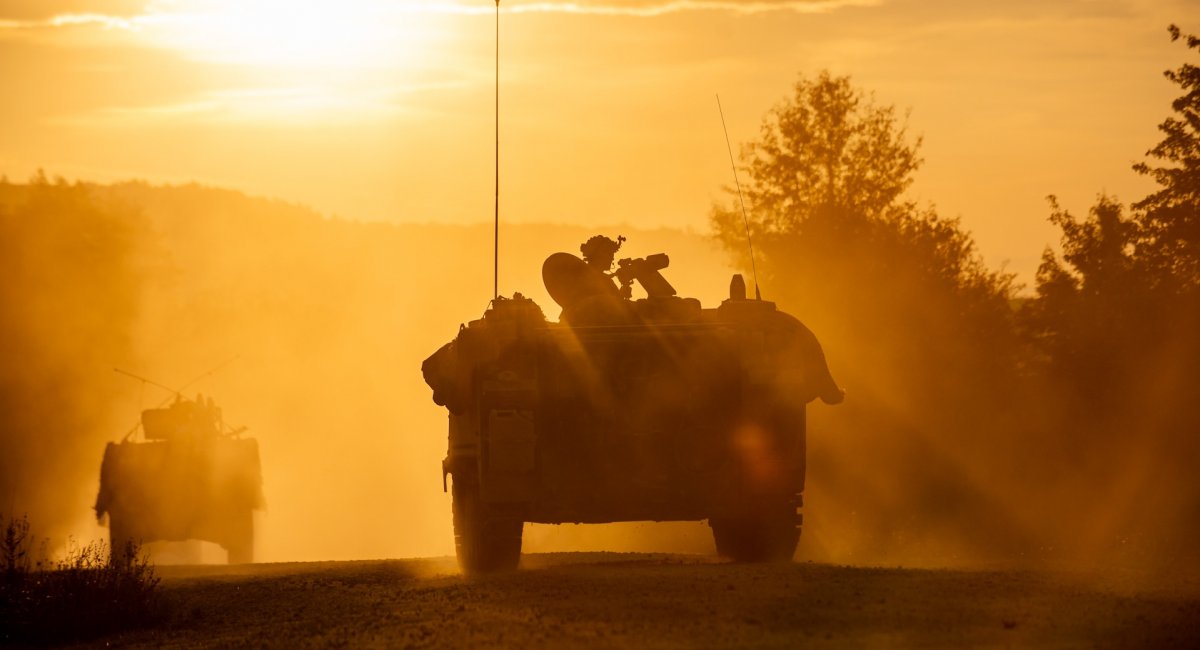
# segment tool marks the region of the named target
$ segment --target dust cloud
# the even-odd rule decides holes
[[[3,375],[3,509],[29,513],[35,529],[55,540],[103,538],[108,534],[92,515],[104,442],[119,439],[137,424],[140,411],[171,399],[171,393],[112,371],[116,367],[166,385],[215,399],[231,426],[244,426],[259,441],[267,509],[256,515],[259,561],[378,558],[453,554],[449,496],[442,493],[441,460],[445,455],[446,419],[421,377],[420,362],[456,334],[460,323],[482,316],[492,292],[492,226],[386,225],[327,219],[301,207],[198,186],[154,187],[141,183],[95,186],[41,180],[0,185],[4,239],[6,365]],[[716,245],[699,235],[613,226],[597,230],[629,237],[629,255],[669,252],[675,261],[671,277],[680,291],[713,304],[725,292],[730,274]],[[541,262],[550,251],[574,251],[593,231],[575,227],[513,225],[502,232],[500,292],[524,291],[555,318],[558,311],[540,283]],[[200,552],[199,557],[220,560],[223,554]],[[181,550],[170,557],[198,557]]]
[[[481,316],[492,296],[491,226],[368,224],[320,216],[302,207],[199,186],[157,187],[141,183],[96,186],[39,179],[26,184],[0,183],[0,300],[5,364],[0,381],[0,509],[29,515],[36,530],[60,544],[69,535],[83,540],[107,536],[92,514],[104,442],[119,439],[135,425],[140,411],[171,398],[169,392],[112,372],[118,367],[161,383],[215,399],[229,422],[260,442],[267,510],[257,515],[257,560],[271,562],[452,555],[450,498],[442,492],[441,460],[446,452],[446,417],[420,376],[420,362],[456,334],[459,324]],[[1195,443],[1177,437],[1154,447],[1138,436],[1059,435],[1082,417],[1033,375],[1000,378],[947,360],[936,383],[913,377],[936,366],[916,362],[895,337],[867,350],[857,346],[865,331],[887,334],[887,323],[840,323],[821,310],[823,277],[806,286],[764,286],[764,295],[806,322],[823,342],[832,372],[849,394],[844,405],[810,407],[808,488],[799,558],[848,563],[946,566],[1002,561],[1059,562],[1080,556],[1107,562],[1136,525],[1143,539],[1186,541],[1193,529],[1164,524],[1196,509],[1194,482],[1182,458],[1195,458]],[[552,321],[559,311],[540,283],[541,260],[554,251],[574,252],[591,234],[626,235],[622,256],[671,255],[665,275],[682,294],[714,307],[727,293],[731,268],[727,255],[708,236],[616,226],[511,225],[501,231],[500,291],[531,296]],[[713,551],[711,535],[701,523],[639,523],[604,526],[526,526],[526,550]],[[1195,373],[1165,360],[1144,391],[1160,391],[1175,373]],[[928,336],[946,342],[945,360],[957,354],[952,335],[933,327]],[[1143,543],[1132,562],[1159,547]],[[1118,425],[1136,429],[1133,413]]]
[[[1063,337],[1080,366],[1072,367],[1050,357],[1029,322],[1029,298],[1012,298],[1004,275],[965,263],[954,253],[970,242],[945,222],[911,219],[904,227],[947,233],[942,239],[907,236],[925,246],[906,244],[891,222],[857,224],[850,218],[822,218],[806,224],[804,235],[779,245],[768,269],[768,294],[801,318],[820,336],[833,372],[848,396],[838,409],[811,408],[804,536],[799,556],[850,563],[919,566],[1032,565],[1094,570],[1123,567],[1169,571],[1200,569],[1195,542],[1200,534],[1200,487],[1192,466],[1200,451],[1197,429],[1197,311],[1185,305],[1171,313],[1114,311],[1078,324],[1078,338]],[[1113,328],[1116,318],[1139,322],[1138,327]]]

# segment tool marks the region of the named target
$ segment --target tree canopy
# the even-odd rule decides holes
[[[958,223],[904,197],[920,164],[920,137],[910,137],[904,120],[892,106],[880,105],[846,78],[822,72],[813,78],[799,77],[791,94],[764,117],[759,141],[744,146],[741,158],[747,177],[748,220],[768,296],[809,311],[806,317],[819,326],[849,330],[844,338],[836,330],[831,337],[853,350],[872,350],[899,363],[912,363],[911,356],[942,356],[938,350],[904,344],[908,337],[933,328],[955,333],[947,341],[967,344],[960,335],[1000,336],[1008,319],[1012,276],[988,270],[976,252],[973,241]],[[712,222],[720,240],[749,267],[742,214],[736,201],[713,207]],[[963,358],[953,354],[946,362]]]
[[[1136,171],[1153,179],[1159,186],[1158,190],[1134,204],[1143,233],[1138,251],[1154,274],[1151,279],[1156,286],[1168,289],[1200,291],[1200,67],[1186,62],[1176,69],[1164,71],[1166,78],[1179,87],[1182,94],[1171,103],[1175,114],[1165,119],[1158,127],[1164,138],[1146,154],[1150,160],[1134,165]],[[1169,29],[1172,41],[1183,39],[1190,50],[1200,51],[1200,37],[1182,34],[1180,28],[1172,24]]]
[[[1200,265],[1200,67],[1187,63],[1165,74],[1183,92],[1172,104],[1173,113],[1158,126],[1165,137],[1146,153],[1147,159],[1133,169],[1155,180],[1159,188],[1127,209],[1115,198],[1101,194],[1085,219],[1075,218],[1051,197],[1050,221],[1061,230],[1061,257],[1048,248],[1037,274],[1036,295],[1021,313],[1030,340],[1041,355],[1044,380],[1059,406],[1057,423],[1049,416],[1041,425],[1061,440],[1075,441],[1073,453],[1082,458],[1080,474],[1090,474],[1100,502],[1121,500],[1132,505],[1114,515],[1123,530],[1153,529],[1162,538],[1138,541],[1142,544],[1192,544],[1200,532],[1194,513],[1200,512],[1200,493],[1194,482],[1194,459],[1200,451],[1200,412],[1195,399],[1200,393]],[[1141,480],[1126,471],[1131,459],[1153,469],[1153,480]],[[1184,39],[1190,51],[1200,49],[1200,39],[1169,27],[1172,42]]]
[[[922,162],[918,154],[921,138],[909,143],[905,124],[898,119],[894,107],[876,105],[873,99],[851,85],[849,77],[835,77],[825,70],[812,79],[801,77],[794,85],[792,97],[776,106],[763,121],[760,141],[747,145],[742,155],[752,180],[746,192],[757,213],[772,215],[760,223],[769,230],[784,231],[794,229],[821,210],[852,210],[875,218],[891,207],[912,183],[912,176]]]
[[[1050,221],[1061,230],[1062,261],[1047,248],[1037,275],[1037,297],[1029,306],[1027,323],[1060,368],[1070,366],[1078,382],[1093,384],[1108,374],[1128,378],[1142,375],[1146,352],[1162,345],[1175,346],[1198,315],[1196,300],[1200,295],[1200,67],[1186,63],[1164,75],[1184,92],[1172,104],[1173,113],[1158,126],[1165,138],[1147,152],[1147,160],[1134,165],[1134,170],[1155,180],[1160,188],[1132,205],[1132,216],[1126,217],[1124,206],[1115,198],[1101,194],[1086,220],[1077,220],[1052,197]],[[1189,49],[1200,49],[1200,38],[1182,35],[1178,26],[1168,28],[1173,42],[1184,38]],[[1097,372],[1100,366],[1108,366],[1109,372]]]

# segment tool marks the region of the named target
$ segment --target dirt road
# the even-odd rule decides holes
[[[162,627],[100,641],[135,646],[293,647],[298,646],[403,647],[864,647],[1200,647],[1200,585],[1182,578],[1146,582],[1133,575],[1109,574],[1099,579],[1079,574],[1006,570],[966,571],[860,568],[812,564],[736,565],[696,556],[573,553],[524,556],[520,572],[474,579],[459,576],[452,559],[402,560],[160,568],[163,588],[172,605],[171,621]]]

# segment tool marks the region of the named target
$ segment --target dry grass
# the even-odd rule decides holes
[[[111,557],[107,544],[95,541],[82,546],[72,543],[64,559],[51,561],[46,551],[47,543],[32,534],[26,517],[4,519],[0,517],[3,534],[0,545],[0,644],[52,644],[92,639],[117,632],[155,624],[165,618],[165,608],[158,590],[159,580],[152,565],[136,545],[129,545]]]

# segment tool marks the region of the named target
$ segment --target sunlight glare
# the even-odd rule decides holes
[[[338,2],[311,0],[181,0],[156,5],[170,45],[197,59],[220,63],[281,68],[336,69],[389,67],[411,63],[424,56],[440,32],[437,15],[422,11],[418,3],[386,2],[378,0],[345,0]]]

